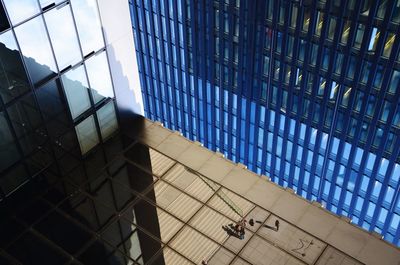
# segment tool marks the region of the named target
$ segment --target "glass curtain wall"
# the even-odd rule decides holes
[[[255,172],[266,175],[278,184],[292,188],[300,195],[310,200],[317,200],[334,213],[346,216],[366,230],[380,232],[388,242],[400,245],[400,202],[399,197],[400,181],[400,90],[398,84],[400,65],[400,40],[398,36],[400,1],[362,1],[359,6],[357,1],[243,1],[208,1],[186,0],[152,1],[130,0],[130,7],[146,117],[162,122],[168,128],[182,132],[188,138],[199,141],[212,150],[219,151],[231,160],[242,163]]]
[[[96,145],[111,137],[118,128],[114,100],[114,93],[97,4],[96,0],[47,1],[25,0],[19,1],[5,0],[0,3],[0,157],[0,200],[4,199],[19,187],[37,175],[43,168],[55,167],[61,176],[69,173],[83,156],[89,155]]]

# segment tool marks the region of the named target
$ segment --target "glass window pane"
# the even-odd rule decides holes
[[[303,20],[302,30],[306,32],[308,31],[308,29],[310,22],[310,8],[306,8],[304,11]]]
[[[291,15],[291,21],[290,26],[294,28],[296,27],[297,16],[298,8],[296,6],[292,6]]]
[[[75,127],[82,154],[84,154],[87,152],[99,143],[98,135],[97,134],[93,115],[92,115],[86,119]]]
[[[47,140],[45,135],[44,130],[42,126],[42,122],[38,106],[32,94],[30,94],[19,100],[14,104],[7,109],[12,125],[21,144],[22,149],[25,154],[29,154],[32,150],[42,143]]]
[[[10,129],[6,120],[3,112],[0,112],[0,147],[1,145],[0,152],[0,158],[1,162],[0,165],[0,170],[2,170],[6,168],[15,162],[19,159],[19,154],[17,148],[17,147],[11,134]]]
[[[3,100],[4,103],[8,103],[10,101],[14,98],[20,95],[29,90],[29,86],[25,71],[22,63],[20,55],[18,51],[14,37],[11,30],[0,35],[0,61],[1,65],[0,74],[0,96]]]
[[[383,1],[381,1],[380,5],[379,3],[379,7],[376,15],[377,18],[382,19],[384,18],[385,12],[387,8],[387,2],[389,1],[385,0]]]
[[[84,56],[88,54],[93,51],[96,51],[104,47],[104,44],[99,17],[97,10],[97,5],[95,0],[72,0],[71,3],[78,31],[79,37],[81,44]]]
[[[76,63],[81,60],[80,50],[73,22],[69,5],[67,5],[61,8],[54,8],[48,12],[46,12],[44,16],[48,29],[51,41],[60,71],[70,65],[74,65]]]
[[[368,49],[368,51],[373,52],[375,51],[377,44],[379,40],[380,32],[377,28],[374,27],[371,34]]]
[[[382,56],[387,58],[390,57],[391,49],[392,51],[393,44],[395,40],[395,37],[396,35],[392,33],[389,33],[386,40],[383,51]]]
[[[314,33],[315,35],[320,36],[324,20],[324,13],[323,13],[319,11],[317,11],[317,16]]]
[[[350,21],[346,21],[344,25],[342,33],[341,40],[340,39],[341,44],[346,45],[347,43],[348,38],[350,31],[351,22]]]
[[[58,79],[45,84],[36,91],[36,96],[43,116],[45,120],[50,120],[54,119],[55,123],[54,126],[58,126],[63,127],[67,124],[58,124],[64,121],[65,112],[64,103],[61,96],[62,92],[61,91],[61,87]],[[48,128],[52,127],[53,123],[48,123]],[[60,115],[62,112],[62,118]]]
[[[358,49],[362,48],[361,47],[361,45],[363,37],[365,30],[365,25],[359,23],[357,28],[356,35],[354,42],[354,47]]]
[[[393,8],[392,15],[392,19],[391,17],[392,22],[397,23],[399,23],[400,21],[400,0],[397,0]]]
[[[335,34],[336,24],[336,18],[332,17],[331,16],[329,23],[328,34],[327,38],[330,40],[333,40]]]
[[[19,166],[14,169],[10,172],[0,178],[0,185],[3,191],[4,191],[6,195],[11,193],[12,192],[25,181],[27,180],[29,176],[22,165],[20,164]]]
[[[73,119],[77,117],[85,111],[91,106],[88,93],[88,85],[83,65],[78,67],[66,73],[62,76],[62,80],[66,96],[70,110]]]
[[[85,61],[87,68],[88,76],[92,94],[93,95],[94,103],[98,102],[104,98],[108,97],[113,98],[114,96],[112,84],[105,51],[101,53],[92,57]]]
[[[36,0],[3,0],[4,3],[12,23],[14,25],[40,12],[40,9]]]
[[[15,32],[23,55],[27,65],[28,71],[34,83],[37,83],[50,76],[55,74],[57,72],[54,60],[48,39],[44,25],[41,15],[15,28]]]
[[[101,135],[103,139],[104,140],[109,137],[112,133],[116,131],[118,127],[117,122],[116,114],[115,113],[114,103],[115,102],[111,101],[110,102],[97,111],[97,117],[98,119],[101,132]]]

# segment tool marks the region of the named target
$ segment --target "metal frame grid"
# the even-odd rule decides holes
[[[28,86],[25,92],[15,97],[6,104],[0,99],[0,110],[6,121],[13,139],[13,144],[18,148],[19,158],[14,163],[8,166],[1,171],[1,178],[6,178],[8,174],[14,179],[24,179],[26,180],[13,187],[12,191],[4,192],[5,186],[0,185],[0,201],[5,200],[17,189],[24,185],[29,181],[41,175],[43,171],[53,167],[57,168],[57,175],[63,175],[71,174],[68,167],[74,167],[78,161],[82,161],[78,140],[75,133],[75,126],[90,116],[93,115],[100,144],[103,140],[100,132],[100,126],[97,117],[97,111],[111,101],[115,104],[114,99],[108,98],[95,105],[91,93],[88,92],[91,105],[89,109],[74,120],[71,116],[66,97],[61,80],[61,75],[73,68],[82,65],[88,59],[102,52],[106,53],[104,42],[104,35],[102,34],[103,47],[99,50],[93,51],[87,54],[83,54],[73,10],[69,1],[63,1],[57,4],[54,3],[42,8],[39,13],[25,19],[17,24],[10,26],[3,30],[1,34],[11,32],[15,40],[18,47],[18,58],[21,62],[28,80]],[[73,21],[80,52],[82,59],[74,65],[70,65],[64,69],[58,69],[57,72],[37,84],[34,84],[20,49],[14,28],[27,22],[34,18],[41,17],[47,12],[69,4]],[[35,112],[38,116],[36,125],[28,124],[17,124],[20,126],[29,127],[33,138],[29,139],[18,138],[13,123],[8,112],[17,105],[25,112],[23,116],[28,117],[28,112]],[[56,98],[62,106],[60,113],[45,113],[42,104],[38,98],[44,87],[53,85],[58,92],[59,98]],[[23,151],[26,146],[31,146],[31,150],[27,153]],[[45,19],[43,21],[47,35],[50,39]],[[32,98],[31,105],[23,100],[29,98]],[[50,40],[52,55],[54,59],[54,51]],[[6,11],[4,14],[10,22],[10,20]],[[85,68],[85,75],[88,79],[88,74]],[[3,0],[0,4],[5,7]],[[22,171],[17,171],[22,167]]]

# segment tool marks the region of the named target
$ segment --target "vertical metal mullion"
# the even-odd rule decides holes
[[[192,119],[193,115],[192,111],[190,90],[190,75],[189,66],[190,68],[188,57],[191,52],[189,49],[188,44],[187,21],[187,5],[189,1],[187,0],[181,0],[182,2],[181,7],[182,5],[182,11],[183,41],[184,39],[183,47],[185,54],[185,67],[184,72],[186,84],[186,91],[187,110],[184,111],[182,119],[184,119],[185,120],[184,125],[186,122],[185,116],[187,115],[188,119],[188,125],[187,123],[188,131],[185,125],[184,130],[188,134],[190,139],[193,140],[193,130]]]
[[[250,30],[246,36],[250,39],[245,43],[249,45],[247,51],[247,62],[245,62],[246,66],[246,74],[247,80],[245,80],[245,87],[246,107],[246,114],[250,114],[251,112],[251,103],[253,99],[253,90],[254,68],[254,64],[253,59],[255,56],[255,51],[257,31],[257,26],[256,21],[259,16],[257,12],[257,7],[258,1],[250,2],[248,9],[249,14],[248,15],[250,24],[248,28]],[[253,150],[249,150],[250,130],[247,126],[245,131],[245,135],[244,139],[245,143],[245,146],[240,148],[244,148],[244,156],[243,158],[245,166],[249,164],[249,153],[254,150],[254,142],[253,145]],[[246,115],[245,120],[244,121],[246,125],[251,127],[251,120],[250,115]],[[255,125],[253,125],[255,131],[256,130]],[[254,155],[253,160],[254,162]]]
[[[174,106],[176,102],[175,97],[175,84],[175,74],[174,76],[175,71],[174,70],[175,68],[173,60],[174,60],[173,56],[171,36],[171,21],[174,21],[174,18],[170,18],[169,9],[169,2],[168,5],[164,5],[166,24],[167,38],[169,58],[169,70],[171,79],[171,83],[170,85],[172,93],[171,97],[173,102],[169,102],[169,97],[166,98],[167,113],[169,113],[168,118],[169,128],[174,129],[175,122],[173,122],[170,107],[171,109],[171,105]],[[173,107],[172,114],[173,112],[174,119],[177,119],[177,114],[176,107]],[[165,90],[165,94],[167,95],[169,94],[169,90],[168,85],[166,85]],[[177,40],[175,38],[175,51],[176,51]],[[175,37],[177,36],[178,32],[177,33],[174,29],[175,35]],[[176,54],[177,57],[179,57],[179,54]],[[179,39],[178,41],[178,47],[179,45]]]
[[[261,127],[260,120],[260,112],[262,104],[261,102],[262,94],[262,78],[258,78],[256,82],[257,82],[257,94],[255,100],[256,109],[255,118],[254,144],[253,153],[253,172],[255,169],[257,173],[260,174],[264,173],[266,171],[258,163],[258,152],[259,148],[258,141]],[[260,29],[259,40],[258,38],[259,43],[259,47],[256,52],[260,59],[258,63],[258,72],[257,76],[262,76],[263,74],[262,68],[263,64],[264,53],[263,52],[264,50],[265,34],[263,34],[264,24],[266,17],[267,12],[266,5],[265,1],[261,1],[259,8],[264,11],[260,15],[260,20],[263,22],[259,24]],[[266,132],[263,130],[264,134],[263,137],[263,141],[265,141],[265,136]],[[263,151],[262,154],[266,154]]]
[[[215,152],[217,144],[216,132],[218,127],[216,125],[216,106],[215,87],[212,82],[213,78],[213,67],[214,63],[209,61],[213,61],[214,54],[213,51],[213,43],[214,36],[213,19],[214,13],[212,12],[213,8],[213,1],[201,1],[202,7],[201,5],[202,14],[206,15],[203,17],[204,28],[203,25],[200,27],[205,29],[203,33],[204,35],[203,42],[204,40],[204,49],[202,53],[202,58],[203,62],[201,64],[203,65],[202,69],[204,74],[202,77],[204,83],[203,86],[206,92],[203,96],[203,99],[208,107],[208,102],[207,98],[210,97],[211,117],[210,121],[207,114],[207,128],[211,126],[211,141],[207,141],[207,147]],[[207,67],[207,62],[210,62],[209,67]],[[207,34],[209,39],[207,43]],[[210,22],[206,25],[207,20]],[[204,71],[205,67],[206,71]]]
[[[289,116],[290,111],[289,109],[291,104],[293,87],[290,85],[293,79],[292,68],[293,61],[291,60],[289,64],[285,64],[285,68],[283,72],[283,80],[285,79],[286,71],[286,67],[290,67],[291,72],[291,76],[288,87],[287,92],[286,109],[284,109],[279,106],[279,111],[284,113],[281,116],[285,117],[283,134],[282,137],[281,165],[280,163],[279,174],[278,179],[279,185],[284,186],[285,180],[286,156],[287,149],[288,143],[288,131],[289,133],[288,127],[290,119],[290,114]],[[281,60],[285,62],[287,49],[286,44],[287,40],[290,36],[288,28],[290,19],[290,5],[289,8],[285,8],[285,15],[287,23],[284,23],[284,33],[285,31],[284,37],[282,41],[281,54]],[[282,95],[281,106],[283,103],[283,97]]]
[[[197,4],[198,4],[198,10],[200,10],[198,19],[199,27],[198,35],[199,35],[199,48],[200,54],[198,63],[196,55],[196,64],[199,63],[199,70],[196,82],[198,83],[200,80],[201,86],[198,91],[199,104],[202,104],[203,108],[204,118],[203,116],[204,137],[203,144],[208,148],[212,148],[209,137],[208,132],[209,123],[212,124],[213,116],[210,121],[208,121],[207,109],[207,97],[206,78],[206,74],[204,65],[206,65],[205,59],[206,55],[205,43],[206,39],[205,27],[205,19],[204,15],[205,5],[205,0],[199,0]],[[202,95],[201,101],[200,99],[200,90]]]
[[[189,97],[194,99],[195,107],[195,112],[197,117],[195,119],[196,125],[197,135],[196,139],[201,142],[203,140],[202,137],[202,132],[204,135],[204,127],[202,131],[202,126],[200,120],[200,116],[199,99],[197,95],[198,87],[198,83],[196,79],[198,75],[197,62],[196,64],[197,56],[197,38],[198,40],[197,33],[198,35],[196,24],[196,19],[197,13],[194,11],[197,10],[197,6],[195,9],[195,4],[196,4],[194,0],[187,0],[190,1],[191,24],[190,27],[192,30],[192,58],[193,70],[194,88],[190,87],[190,95],[192,90],[194,91],[194,94]]]
[[[174,25],[175,36],[179,36],[176,38],[176,42],[175,49],[176,47],[177,64],[177,68],[178,88],[174,89],[174,93],[178,89],[179,93],[178,97],[179,97],[180,106],[177,106],[178,111],[175,111],[176,115],[175,119],[177,126],[179,127],[175,130],[184,131],[185,127],[184,111],[183,100],[182,78],[181,73],[182,75],[181,54],[181,45],[180,41],[181,37],[180,36],[181,34],[179,30],[179,18],[177,6],[177,1],[173,2],[174,14],[175,14]],[[179,124],[178,113],[181,118],[181,124],[180,122]],[[184,0],[177,0],[181,2],[181,6],[182,8],[182,1]],[[184,22],[182,18],[182,23]],[[182,38],[184,40],[183,35]],[[181,12],[183,13],[182,9]],[[183,23],[182,26],[183,28]]]
[[[236,125],[236,138],[235,155],[236,161],[240,161],[240,149],[242,148],[240,143],[241,141],[240,132],[241,134],[241,109],[242,101],[243,81],[242,83],[243,77],[243,70],[241,67],[238,71],[238,83],[237,100]],[[248,15],[246,18],[244,13],[245,7],[240,7],[240,21],[241,21],[239,29],[239,43],[244,44],[243,38],[244,34],[244,24],[248,25],[248,19],[247,21]],[[238,45],[238,49],[239,55],[243,55],[244,45]],[[238,61],[238,66],[243,65],[243,56],[239,56]],[[251,3],[247,2],[244,4],[248,5]]]

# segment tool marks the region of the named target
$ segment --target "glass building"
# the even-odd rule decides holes
[[[317,0],[289,1],[256,0],[252,1],[236,0],[207,1],[189,0],[165,1],[129,0],[146,118],[162,122],[168,128],[179,131],[189,139],[199,141],[209,149],[220,152],[233,161],[242,163],[258,174],[264,174],[283,187],[292,188],[298,194],[310,200],[315,200],[336,214],[349,217],[352,221],[367,230],[377,232],[394,245],[400,245],[400,201],[399,197],[400,163],[400,39],[398,35],[400,20],[400,1],[340,0],[335,1]]]
[[[143,101],[141,95],[130,12],[128,0],[110,1],[82,0],[59,1],[35,0],[0,0],[0,264],[83,265],[116,265],[147,264],[160,265],[203,264],[214,265],[283,264],[287,265],[324,264],[372,264],[389,265],[400,263],[400,250],[382,239],[377,233],[368,233],[351,223],[350,219],[331,214],[322,204],[305,200],[289,188],[283,188],[238,164],[160,125],[143,118]],[[204,85],[206,90],[229,94],[213,94],[220,99],[242,100],[238,93],[199,78],[198,68],[190,67],[188,82],[193,82],[193,91]],[[275,122],[280,117],[278,111],[264,107],[267,123],[276,115]],[[245,219],[250,225],[241,225],[245,234],[239,234],[233,224]],[[169,35],[167,44],[169,59],[178,58],[168,44],[176,39]],[[185,73],[171,68],[169,79]],[[200,134],[200,138],[215,139],[211,131]],[[244,104],[258,113],[252,100],[246,100]],[[167,92],[152,83],[162,93],[179,98],[178,94]],[[173,1],[171,15],[175,12],[180,2]],[[140,62],[139,68],[146,63],[142,54],[138,53]],[[181,110],[187,104],[182,97],[178,104]],[[180,110],[168,107],[171,117]],[[250,124],[260,126],[259,115]],[[232,111],[242,113],[239,103]],[[188,30],[180,23],[179,29]],[[210,108],[205,100],[204,109]],[[153,2],[149,5],[166,2]]]

